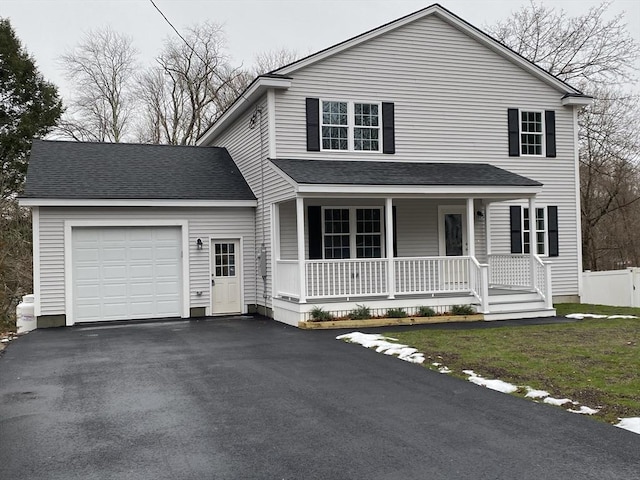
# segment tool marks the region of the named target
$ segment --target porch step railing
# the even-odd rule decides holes
[[[532,290],[538,293],[545,302],[546,308],[553,308],[552,299],[551,262],[544,261],[537,255],[533,255],[533,262],[531,255],[527,254],[501,255],[496,255],[492,254],[488,256],[489,275],[489,286],[493,287],[512,288],[524,288]]]

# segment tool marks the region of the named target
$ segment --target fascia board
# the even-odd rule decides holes
[[[27,207],[39,206],[46,207],[257,207],[257,200],[179,200],[157,199],[143,199],[139,200],[133,199],[62,199],[40,198],[19,198],[19,205]]]

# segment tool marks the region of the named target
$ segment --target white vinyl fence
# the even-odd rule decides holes
[[[602,271],[594,272],[588,271],[582,272],[583,288],[581,299],[581,303],[598,304],[616,306],[621,306],[640,307],[640,268],[636,267],[632,267],[624,270]]]

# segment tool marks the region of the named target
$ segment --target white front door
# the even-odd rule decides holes
[[[241,313],[241,280],[240,276],[241,270],[239,240],[212,240],[211,248],[212,296],[212,314],[216,315],[237,313]]]

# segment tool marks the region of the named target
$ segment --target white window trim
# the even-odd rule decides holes
[[[535,229],[537,233],[543,231],[544,249],[543,253],[538,253],[537,248],[537,238],[535,242],[536,248],[536,255],[543,257],[548,257],[549,246],[548,245],[548,213],[547,206],[536,205],[535,209],[542,209],[544,217],[543,219],[544,225],[544,230]],[[531,229],[525,229],[525,210],[528,211],[529,207],[522,204],[521,209],[521,220],[522,242],[522,251],[525,255],[525,233],[529,233],[529,247],[531,251],[532,240],[531,235]],[[531,227],[531,217],[529,214],[529,221]],[[537,218],[537,211],[536,216]]]
[[[384,256],[385,250],[385,232],[387,227],[385,224],[384,207],[380,206],[369,206],[364,205],[360,206],[321,206],[322,233],[322,260],[369,260],[379,258],[387,258]],[[337,209],[335,210],[345,209],[349,210],[349,241],[350,257],[341,259],[326,259],[325,256],[325,212],[326,209],[330,210]],[[376,209],[380,211],[380,224],[381,230],[379,234],[381,238],[381,257],[357,257],[357,244],[356,240],[357,232],[357,209]]]
[[[320,99],[319,117],[320,135],[320,151],[336,153],[340,152],[373,154],[378,153],[382,153],[383,147],[382,102],[380,101],[356,100]],[[323,148],[323,141],[322,128],[325,126],[340,126],[344,127],[344,125],[323,124],[323,102],[338,102],[347,104],[347,143],[348,147],[346,150],[334,149],[327,149]],[[378,115],[379,123],[377,128],[379,133],[378,140],[378,150],[355,150],[355,104],[359,104],[378,105]],[[373,127],[360,127],[363,128],[369,128],[373,129]]]
[[[521,157],[534,157],[538,158],[546,156],[546,133],[545,114],[545,110],[541,110],[538,108],[520,108],[518,111],[518,120],[519,132],[518,143],[519,153]],[[522,127],[522,113],[541,113],[541,154],[526,154],[522,152],[522,134],[532,134],[537,135],[537,133],[527,132],[523,132]]]

